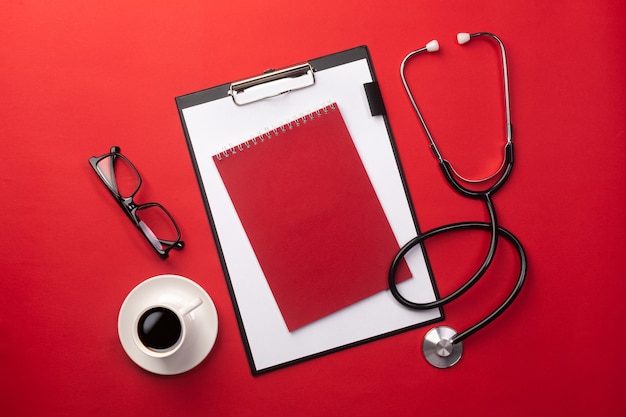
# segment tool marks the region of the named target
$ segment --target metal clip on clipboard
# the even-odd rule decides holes
[[[239,105],[243,105],[251,103],[267,98],[274,97],[295,90],[311,86],[315,83],[313,68],[310,64],[306,63],[295,66],[279,70],[271,70],[261,75],[236,82],[231,84],[228,93],[232,98],[235,104]]]

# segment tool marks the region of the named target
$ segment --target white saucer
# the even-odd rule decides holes
[[[161,275],[146,280],[135,287],[127,296],[121,307],[118,319],[118,332],[121,343],[128,356],[138,365],[148,371],[163,375],[172,375],[185,372],[197,366],[210,352],[216,340],[218,328],[218,320],[217,313],[214,303],[204,289],[194,282],[186,278],[175,275]],[[136,318],[146,306],[161,302],[166,303],[183,304],[197,297],[201,298],[203,303],[189,314],[191,321],[187,328],[188,335],[180,349],[170,356],[163,358],[154,358],[142,352],[135,343],[133,335]]]

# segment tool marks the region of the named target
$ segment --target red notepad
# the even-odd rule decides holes
[[[292,331],[386,289],[389,266],[399,247],[339,110],[335,103],[220,153],[213,158],[288,328]],[[409,278],[410,272],[405,263],[398,271],[398,281]]]

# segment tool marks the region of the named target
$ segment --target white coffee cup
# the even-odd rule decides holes
[[[180,349],[187,337],[187,322],[189,318],[189,314],[204,303],[200,297],[191,300],[185,304],[177,305],[170,303],[156,303],[148,306],[142,310],[137,316],[135,322],[133,336],[134,341],[139,350],[147,355],[156,358],[164,358],[172,355]]]

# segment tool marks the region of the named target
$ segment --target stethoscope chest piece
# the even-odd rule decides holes
[[[441,326],[432,329],[425,335],[422,348],[425,359],[432,365],[438,368],[447,368],[456,364],[461,358],[463,350],[463,346],[462,342],[453,343],[451,339],[458,334],[454,329],[446,326]]]

